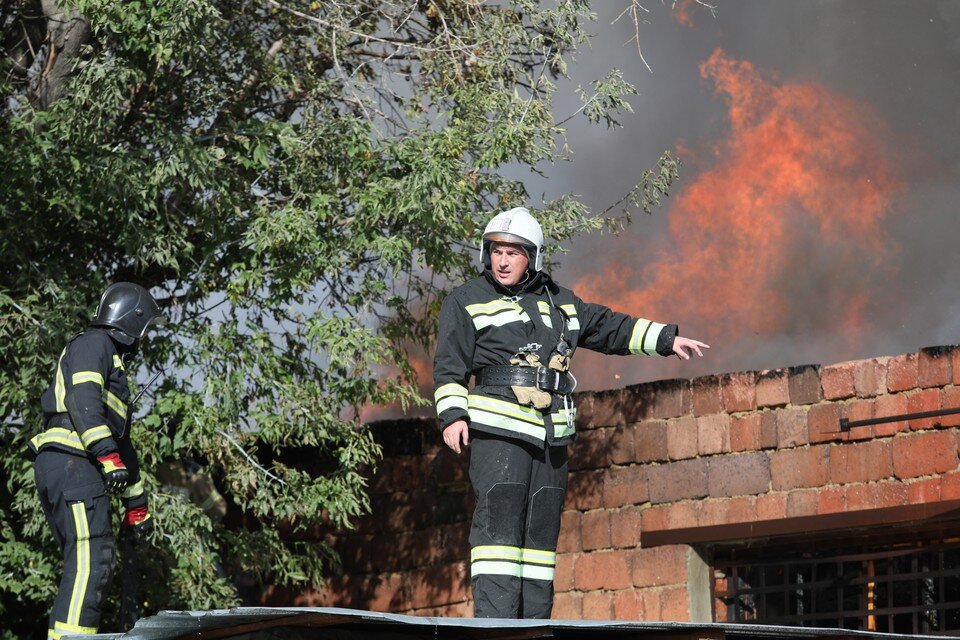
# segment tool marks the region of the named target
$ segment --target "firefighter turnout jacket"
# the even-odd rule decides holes
[[[99,327],[92,327],[70,339],[59,357],[54,380],[41,396],[45,425],[44,429],[30,440],[29,446],[34,453],[47,449],[89,458],[93,464],[98,464],[95,459],[117,452],[130,473],[128,485],[122,494],[123,504],[128,509],[145,506],[147,499],[140,473],[138,456],[130,440],[129,427],[130,414],[128,377],[121,354],[107,332]]]
[[[523,286],[509,290],[498,283],[489,270],[452,291],[442,304],[434,368],[434,397],[441,430],[457,420],[468,420],[469,429],[527,442],[537,446],[570,444],[575,438],[575,410],[569,397],[553,393],[549,408],[539,409],[521,404],[510,386],[477,386],[468,389],[470,379],[488,365],[509,365],[519,352],[537,354],[541,363],[547,364],[559,341],[564,340],[572,352],[578,347],[613,355],[670,355],[678,326],[674,324],[663,324],[613,311],[602,305],[584,302],[570,290],[557,285],[546,273],[538,272]]]

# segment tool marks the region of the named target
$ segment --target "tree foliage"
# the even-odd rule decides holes
[[[149,542],[147,609],[218,607],[238,602],[237,576],[263,583],[311,585],[336,561],[329,548],[298,543],[296,532],[319,525],[345,527],[368,508],[364,472],[377,463],[378,448],[357,417],[360,406],[421,403],[406,348],[430,339],[439,296],[446,284],[473,269],[475,237],[492,210],[532,203],[550,236],[557,240],[622,221],[622,216],[593,216],[573,197],[529,203],[520,171],[563,159],[563,128],[550,103],[571,53],[586,40],[591,15],[587,1],[489,3],[470,0],[323,2],[296,0],[72,0],[0,0],[3,58],[0,62],[0,217],[0,408],[4,481],[0,494],[0,615],[17,633],[36,628],[55,591],[59,563],[36,500],[25,442],[40,425],[38,399],[65,339],[85,326],[106,283],[126,279],[151,286],[173,323],[144,347],[138,380],[163,372],[145,396],[134,432],[159,526]],[[170,459],[200,462],[242,519],[213,520],[149,472]],[[610,125],[633,88],[614,73],[596,84],[579,117]],[[667,155],[624,201],[649,209],[675,177],[676,162]],[[284,452],[308,447],[311,463],[298,463]]]

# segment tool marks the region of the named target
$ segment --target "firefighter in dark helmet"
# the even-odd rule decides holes
[[[63,574],[49,620],[48,639],[64,636],[96,633],[113,572],[115,550],[109,495],[118,494],[125,509],[121,525],[132,535],[141,536],[152,526],[137,456],[130,439],[129,429],[131,412],[127,369],[150,325],[166,322],[157,303],[144,287],[121,281],[106,288],[89,328],[69,340],[59,357],[51,384],[40,397],[45,421],[41,432],[30,440],[30,448],[35,455],[34,474],[40,501],[63,558]]]
[[[525,208],[517,208],[497,214],[488,224],[481,239],[482,274],[452,291],[443,302],[434,364],[435,402],[445,444],[458,454],[470,444],[470,477],[476,500],[470,536],[472,589],[476,617],[548,618],[552,610],[556,548],[567,481],[567,446],[575,440],[575,409],[571,396],[576,384],[568,366],[577,346],[608,354],[674,355],[686,360],[694,353],[701,356],[704,343],[679,336],[677,326],[629,316],[601,305],[584,302],[570,290],[559,286],[542,270],[544,241],[540,225]]]

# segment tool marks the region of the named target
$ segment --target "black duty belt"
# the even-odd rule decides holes
[[[58,413],[50,416],[46,421],[46,428],[60,427],[61,428],[72,429],[73,425],[69,415],[69,413]]]
[[[545,391],[565,395],[573,392],[576,385],[574,379],[566,372],[557,371],[544,366],[534,367],[529,367],[509,365],[492,365],[480,369],[476,374],[476,381],[479,386],[510,386],[533,387]]]

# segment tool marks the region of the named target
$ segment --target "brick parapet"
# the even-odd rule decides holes
[[[742,531],[737,524],[775,523],[795,518],[830,519],[882,509],[960,500],[960,415],[897,422],[840,430],[840,419],[857,420],[944,408],[960,408],[960,347],[925,348],[915,353],[830,364],[705,376],[691,380],[670,380],[577,395],[579,441],[571,450],[569,484],[558,545],[555,618],[615,617],[619,619],[686,620],[689,615],[687,560],[692,549],[685,544],[650,546],[651,539],[668,540],[671,534],[716,526],[717,531]],[[464,615],[470,612],[468,532],[473,499],[466,473],[467,459],[442,449],[432,420],[402,420],[372,425],[386,457],[370,481],[373,515],[359,519],[357,529],[332,539],[343,558],[344,577],[331,578],[327,595],[303,594],[287,600],[275,593],[264,602],[338,605],[408,613]]]

